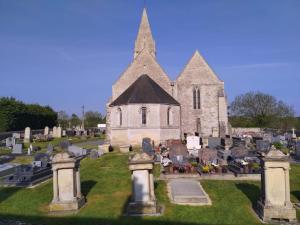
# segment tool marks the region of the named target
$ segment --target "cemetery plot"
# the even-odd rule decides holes
[[[170,197],[172,202],[176,204],[191,205],[211,205],[211,201],[209,197],[203,189],[199,181],[192,180],[188,179],[175,179],[171,181],[168,183],[169,194]]]

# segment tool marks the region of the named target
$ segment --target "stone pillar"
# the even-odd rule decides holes
[[[286,206],[291,207],[292,205],[290,201],[290,186],[289,171],[290,168],[288,167],[289,168],[284,168],[285,178],[285,204]]]
[[[281,151],[277,150],[273,147],[266,155],[261,158],[262,162],[261,189],[262,187],[261,197],[258,202],[257,207],[257,211],[259,216],[266,222],[270,223],[274,220],[275,221],[282,220],[286,220],[290,222],[296,222],[296,211],[293,206],[290,200],[289,168],[290,168],[288,156],[284,155]]]
[[[51,201],[56,202],[58,201],[58,185],[57,174],[57,170],[53,170],[53,200]]]
[[[76,192],[77,198],[81,198],[82,196],[81,192],[81,188],[80,175],[79,168],[78,166],[76,173]]]
[[[59,153],[54,156],[52,161],[53,179],[53,199],[49,207],[51,212],[72,211],[77,211],[83,206],[85,202],[85,198],[81,194],[80,180],[79,167],[79,162],[74,156],[67,152],[62,152],[64,153]]]
[[[159,214],[159,208],[157,204],[154,192],[154,185],[153,176],[152,172],[154,163],[153,156],[149,156],[148,154],[144,153],[138,153],[133,156],[129,161],[129,168],[132,173],[132,187],[133,192],[131,201],[130,201],[126,212],[130,215],[155,215]]]
[[[154,182],[153,173],[152,170],[149,177],[150,187],[150,198],[151,200],[155,200],[156,198],[155,197],[154,186]]]
[[[24,143],[30,143],[31,141],[31,131],[30,127],[26,127],[25,129],[24,136]]]

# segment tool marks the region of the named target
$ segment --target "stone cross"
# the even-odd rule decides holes
[[[149,215],[158,214],[158,208],[154,192],[154,188],[153,171],[152,173],[154,163],[153,156],[151,156],[146,153],[137,153],[130,159],[128,163],[129,165],[129,169],[132,173],[131,177],[132,183],[132,192],[133,190],[132,198],[128,206],[127,211],[128,215],[141,215],[145,214]]]
[[[297,138],[296,134],[295,133],[295,128],[293,128],[292,131],[292,137],[293,139]]]
[[[75,211],[82,207],[85,203],[85,199],[81,193],[80,173],[79,170],[80,162],[71,154],[67,152],[57,153],[53,158],[52,162],[53,178],[53,199],[50,205],[50,212],[69,211]]]
[[[30,127],[26,127],[25,129],[24,136],[24,143],[30,143],[31,139],[31,131]]]
[[[261,162],[262,173],[261,178],[261,196],[258,202],[257,207],[257,211],[260,217],[266,222],[271,222],[274,220],[286,220],[290,222],[296,222],[296,211],[292,204],[290,200],[290,187],[289,174],[290,166],[288,156],[284,155],[280,150],[277,150],[272,146],[271,150],[264,156],[262,157]]]

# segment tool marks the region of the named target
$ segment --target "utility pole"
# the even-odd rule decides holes
[[[80,108],[82,108],[82,130],[86,129],[84,127],[85,114],[84,109],[84,105]]]

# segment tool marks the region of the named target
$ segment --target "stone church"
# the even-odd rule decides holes
[[[131,63],[112,86],[112,96],[106,106],[107,114],[107,138],[112,145],[141,145],[143,138],[147,137],[152,139],[157,144],[169,139],[181,139],[190,134],[194,134],[204,137],[214,136],[215,137],[222,137],[226,135],[228,131],[227,101],[224,89],[224,82],[220,80],[197,50],[195,52],[175,81],[172,81],[157,61],[156,56],[156,45],[151,30],[146,10],[144,8],[137,37],[135,43],[133,59]]]

